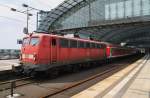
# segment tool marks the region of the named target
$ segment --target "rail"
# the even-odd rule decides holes
[[[111,72],[120,68],[121,69],[125,67],[126,66],[122,66],[118,68],[118,66],[115,66],[110,69],[106,70],[105,71],[90,77],[86,79],[80,81],[72,84],[68,86],[66,86],[62,89],[59,90],[55,92],[42,97],[40,98],[47,98],[51,97],[55,95],[57,95],[72,88],[83,84],[87,82],[97,78],[106,74],[111,73]],[[139,64],[143,62],[142,61],[140,62],[139,63]]]
[[[25,78],[16,79],[4,82],[1,82],[0,85],[0,91],[2,91],[6,90],[11,89],[12,92],[14,88],[22,86],[33,83],[34,82],[28,81],[24,81],[32,78],[30,77],[23,77]],[[17,82],[19,82],[22,81],[22,83],[18,83],[17,85]]]

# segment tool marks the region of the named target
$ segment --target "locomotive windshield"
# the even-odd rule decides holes
[[[25,46],[29,44],[29,40],[31,39],[27,38],[24,38],[23,41],[23,46]]]
[[[24,38],[23,41],[23,46],[30,45],[35,46],[39,44],[39,38],[37,37],[32,37],[31,39],[29,38]]]
[[[30,45],[35,46],[39,44],[39,38],[38,37],[35,37],[31,38],[31,40]]]

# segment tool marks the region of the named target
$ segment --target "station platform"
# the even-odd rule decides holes
[[[80,93],[73,96],[70,98],[149,98],[150,96],[150,58],[149,54],[148,54],[141,59],[130,65],[124,69],[103,80],[89,88],[81,92]]]
[[[19,60],[17,59],[13,59],[11,60],[0,60],[0,73],[4,72],[5,71],[11,70],[12,68],[12,64],[14,66],[18,66],[19,62]]]

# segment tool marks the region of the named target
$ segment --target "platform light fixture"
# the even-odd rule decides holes
[[[16,12],[22,13],[27,15],[27,25],[26,30],[27,28],[26,32],[28,35],[28,26],[29,20],[29,16],[34,16],[30,13],[28,13],[28,9],[27,7],[27,11],[21,11],[14,8],[12,8],[9,10]],[[25,4],[24,6],[26,6]]]
[[[33,16],[34,15],[28,12],[32,10],[37,10],[38,11],[37,13],[37,17],[36,21],[37,19],[37,24],[36,28],[38,29],[38,25],[39,19],[38,20],[39,14],[48,13],[47,11],[40,10],[36,8],[34,8],[26,4],[22,4],[23,7],[27,8],[26,11],[21,11],[14,8],[11,8],[10,10],[15,12],[19,12],[27,15],[27,19],[25,20],[27,20],[27,24],[26,29],[25,27],[23,31],[26,31],[26,35],[28,33],[29,25],[28,27],[29,23],[29,16]]]
[[[11,11],[18,11],[14,8],[11,8]]]
[[[39,14],[48,13],[47,11],[44,11],[30,6],[26,4],[22,4],[22,6],[27,8],[27,14],[29,10],[35,10],[38,11],[36,17],[37,17],[36,21],[37,19],[37,24],[36,29],[38,29],[38,25],[39,21],[38,16],[39,18]],[[29,8],[30,8],[31,9],[29,9]]]

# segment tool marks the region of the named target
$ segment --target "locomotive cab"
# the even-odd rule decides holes
[[[26,73],[28,74],[32,72],[33,70],[39,68],[40,70],[39,66],[40,60],[39,56],[40,57],[42,53],[38,51],[41,51],[42,49],[41,45],[42,43],[42,36],[41,36],[38,34],[30,34],[23,38],[23,41],[21,49],[20,61],[21,63],[20,62],[21,69],[20,67],[21,72],[22,74],[22,72],[26,74]]]
[[[57,41],[57,37],[46,34],[42,34],[38,33],[40,34],[31,34],[23,38],[23,41],[21,49],[21,55],[20,57],[21,65],[23,73],[27,74],[33,72],[37,72],[44,71],[51,67],[50,65],[52,65],[52,64],[57,62],[57,47],[58,49]]]
[[[30,36],[23,38],[23,42],[21,50],[21,55],[20,59],[22,63],[27,63],[30,64],[28,63],[34,64],[38,63],[38,59],[37,61],[39,47],[40,45],[39,46],[40,42],[40,37],[38,36]]]

